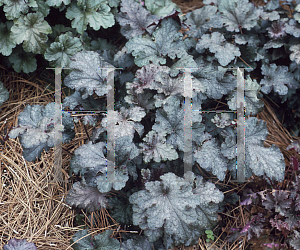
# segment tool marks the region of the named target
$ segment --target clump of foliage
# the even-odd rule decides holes
[[[70,67],[62,83],[72,91],[63,101],[62,108],[77,111],[104,111],[102,115],[85,115],[73,121],[83,120],[85,125],[97,126],[85,144],[76,149],[70,163],[70,174],[82,175],[82,181],[74,183],[66,199],[68,204],[85,210],[89,213],[107,207],[122,224],[131,224],[143,230],[142,238],[129,239],[122,245],[110,237],[110,231],[92,237],[87,235],[87,231],[79,231],[72,240],[76,249],[149,249],[154,246],[158,249],[172,248],[181,244],[189,246],[195,243],[200,236],[212,229],[218,223],[217,215],[223,208],[222,202],[229,197],[212,180],[206,180],[195,170],[196,166],[215,176],[217,180],[224,181],[230,175],[236,178],[236,115],[234,111],[241,105],[237,103],[237,78],[242,70],[233,68],[245,68],[244,100],[245,112],[245,177],[259,176],[273,186],[274,192],[253,194],[247,205],[251,206],[257,200],[272,217],[266,220],[286,237],[284,243],[299,249],[299,221],[297,215],[299,208],[299,187],[298,180],[286,190],[280,190],[276,183],[283,182],[286,175],[284,158],[278,146],[264,147],[263,142],[267,139],[268,130],[265,122],[253,117],[265,108],[260,97],[269,96],[284,103],[295,111],[290,123],[299,128],[299,101],[297,97],[300,87],[299,45],[300,29],[300,1],[265,1],[266,5],[258,6],[247,0],[203,0],[204,6],[185,15],[180,10],[171,0],[138,0],[90,1],[48,0],[44,2],[31,0],[27,3],[20,1],[0,1],[7,22],[0,24],[0,52],[14,71],[33,72],[36,68],[36,60],[32,58],[34,54],[41,54],[52,67]],[[29,105],[20,113],[18,125],[8,134],[12,138],[20,137],[25,159],[32,162],[41,156],[42,151],[54,147],[54,102],[46,105]],[[245,227],[235,229],[235,236],[248,233],[248,238],[261,236],[264,219],[263,214],[256,214]],[[63,116],[63,144],[74,137],[72,118],[69,114]],[[69,26],[51,24],[50,9],[60,10],[60,17],[70,22]],[[226,115],[201,111],[213,110],[212,102],[219,100],[226,105]],[[123,40],[123,45],[115,46],[113,38],[108,39],[105,34],[110,32]],[[108,165],[112,166],[112,159],[116,160],[112,179],[107,179]],[[110,92],[114,92],[114,110],[106,104],[106,98],[112,99]],[[123,197],[108,197],[109,191],[118,191]],[[184,172],[184,167],[187,162],[194,168]],[[185,156],[188,152],[191,157],[188,161]]]
[[[227,237],[230,243],[242,235],[247,235],[247,239],[249,240],[255,236],[258,237],[263,233],[265,228],[272,228],[275,232],[275,236],[269,236],[274,243],[264,244],[270,248],[275,247],[279,248],[284,246],[286,247],[288,243],[295,249],[299,249],[300,245],[298,240],[300,223],[300,218],[299,214],[300,208],[300,175],[297,174],[299,164],[297,158],[291,159],[291,169],[287,170],[287,172],[291,172],[295,177],[295,181],[289,181],[286,188],[279,184],[272,183],[272,189],[266,189],[255,192],[250,188],[245,189],[243,194],[244,200],[240,203],[249,211],[259,210],[260,212],[252,216],[252,218],[244,227],[236,228],[230,228],[232,233]],[[288,147],[288,148],[292,149],[295,142]],[[298,143],[295,144],[299,147]]]

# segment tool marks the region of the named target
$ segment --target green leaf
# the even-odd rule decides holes
[[[126,0],[121,2],[121,12],[115,17],[121,26],[121,30],[120,31],[122,35],[129,39],[138,35],[142,35],[147,31],[151,35],[154,30],[159,20],[158,16],[153,15],[147,10],[138,3],[133,0]],[[156,25],[150,25],[154,22]]]
[[[88,143],[83,145],[75,150],[75,154],[72,158],[70,162],[70,173],[73,171],[76,175],[79,171],[83,177],[83,183],[89,186],[96,184],[98,189],[102,193],[109,192],[112,187],[116,190],[121,190],[125,186],[128,179],[129,179],[128,172],[126,166],[122,165],[115,169],[114,176],[115,180],[110,181],[106,180],[106,176],[105,174],[108,160],[104,157],[103,150],[106,146],[106,143],[100,142],[93,145],[91,141]]]
[[[212,140],[205,141],[199,150],[196,150],[194,155],[195,159],[200,165],[200,166],[206,170],[211,172],[219,178],[217,179],[224,180],[226,173],[227,167],[227,163],[226,165],[227,160],[221,153],[220,147],[218,145],[214,137]]]
[[[236,80],[233,75],[227,74],[227,69],[222,67],[216,66],[212,63],[206,63],[201,59],[197,58],[197,64],[202,68],[192,73],[195,77],[195,84],[193,81],[193,86],[199,85],[198,86],[197,92],[201,92],[209,98],[218,99],[222,98],[223,95],[227,95],[227,94],[235,89],[237,85]]]
[[[42,54],[46,48],[46,43],[48,39],[47,34],[50,34],[52,32],[51,27],[44,19],[43,14],[39,12],[35,13],[30,13],[17,19],[11,29],[12,34],[11,35],[12,40],[18,44],[23,43],[23,47],[26,52],[33,52],[37,54]]]
[[[298,81],[294,79],[294,74],[292,74],[289,70],[287,66],[278,66],[274,63],[270,64],[264,64],[261,66],[262,74],[264,77],[260,82],[261,87],[261,91],[266,94],[270,93],[272,89],[280,95],[287,95],[289,89],[296,89],[300,87],[300,85]]]
[[[247,75],[247,79],[245,81],[245,101],[246,115],[250,115],[251,111],[253,116],[254,115],[255,115],[263,110],[264,104],[262,100],[257,98],[257,96],[261,88],[261,86],[257,83],[256,79],[252,80],[249,75]],[[228,98],[228,103],[229,107],[232,111],[237,109],[236,105],[237,99],[237,93],[236,88],[230,95]]]
[[[7,101],[7,100],[9,97],[9,93],[8,91],[4,86],[2,82],[0,82],[0,107],[3,103],[3,102]]]
[[[170,77],[170,69],[166,66],[160,66],[161,70],[155,74],[154,79],[155,80],[155,84],[152,88],[157,90],[159,94],[160,93],[163,93],[167,96],[182,95],[184,92],[184,87],[183,80],[184,82],[184,77],[185,76],[181,75],[177,77]]]
[[[128,50],[129,53],[132,52],[132,54],[135,58],[134,61],[137,66],[141,67],[151,63],[151,62],[157,65],[162,64],[160,65],[166,64],[166,59],[162,56],[158,56],[156,43],[152,40],[150,36],[146,35],[147,36],[138,36],[131,39],[125,45]]]
[[[11,31],[10,33],[11,26],[13,25],[13,22],[9,21],[7,21],[6,24],[2,23],[0,23],[0,54],[1,52],[4,56],[8,56],[12,53],[12,49],[16,47],[16,43],[10,38]]]
[[[290,57],[291,61],[295,61],[298,64],[300,64],[300,46],[298,43],[297,45],[293,45],[290,47],[290,51],[292,51],[292,54],[291,52]]]
[[[84,230],[78,231],[76,232],[71,240],[71,243],[76,242],[73,246],[72,244],[73,249],[76,250],[119,250],[120,248],[120,242],[116,239],[108,237],[112,234],[113,230],[107,230],[104,232],[100,234],[95,235],[93,240],[91,236],[92,235],[86,236],[88,233],[86,229]],[[80,240],[77,242],[75,241]]]
[[[68,5],[70,4],[71,0],[47,0],[46,3],[47,4],[50,6],[57,6],[57,7],[61,5],[61,4]]]
[[[220,20],[220,16],[215,15],[215,12],[216,14],[218,8],[215,6],[208,5],[207,7],[206,5],[201,8],[193,10],[192,12],[188,12],[185,17],[187,20],[183,23],[189,27],[189,30],[185,33],[188,35],[193,38],[200,39],[203,34],[212,27],[217,28],[222,28],[223,24]]]
[[[135,131],[141,136],[142,136],[144,131],[144,127],[140,122],[142,119],[146,114],[143,108],[138,106],[134,106],[127,109],[125,107],[121,107],[119,113],[118,111],[114,111],[114,121],[113,119],[108,121],[107,116],[107,115],[101,120],[102,127],[115,126],[115,138],[117,138],[125,136],[129,136],[133,139]],[[118,125],[115,124],[118,123]]]
[[[105,2],[101,1],[102,2],[97,2],[90,0],[86,0],[86,5],[78,5],[73,2],[67,10],[66,16],[69,20],[73,20],[71,24],[73,28],[76,28],[77,32],[81,34],[87,29],[88,24],[95,30],[99,30],[101,26],[105,29],[112,27],[115,23],[114,16],[110,11],[111,9]]]
[[[50,61],[50,65],[53,67],[68,67],[70,63],[70,58],[78,52],[82,50],[82,44],[79,38],[75,37],[73,38],[71,33],[69,31],[68,33],[60,35],[56,40],[55,42],[51,44],[49,48],[48,47],[44,55],[46,60]]]
[[[108,88],[106,84],[107,73],[105,67],[114,67],[103,60],[99,53],[92,51],[82,51],[75,54],[72,58],[72,60],[69,66],[70,68],[75,69],[65,78],[64,83],[65,85],[71,88],[82,92],[82,98],[85,99],[89,96],[93,95],[94,91],[99,96],[107,94],[107,90]]]
[[[36,0],[37,7],[36,5],[36,7],[32,7],[32,8],[35,12],[39,12],[43,14],[45,18],[50,12],[50,6],[43,0]]]
[[[71,240],[71,244],[75,242],[77,242],[71,247],[75,250],[79,250],[82,249],[89,250],[94,249],[93,244],[93,242],[91,236],[92,235],[86,236],[88,233],[86,229],[85,230],[77,231],[73,236]],[[77,241],[78,240],[80,241]]]
[[[267,175],[270,179],[282,182],[285,174],[285,166],[284,157],[280,150],[278,146],[273,145],[268,148],[263,147],[263,142],[266,138],[268,133],[266,122],[262,120],[259,120],[255,117],[249,117],[245,122],[245,159],[246,169],[250,168],[253,173],[258,176]],[[268,183],[270,181],[267,179]]]
[[[28,2],[24,1],[6,0],[4,0],[4,6],[3,10],[5,13],[6,18],[9,20],[13,20],[18,18],[23,14],[24,14],[28,13],[29,7],[29,6],[31,7],[35,6],[35,1],[33,0],[29,0]]]
[[[291,237],[293,237],[290,241],[290,245],[295,249],[300,248],[300,233],[296,230],[292,231],[294,232],[293,236]]]
[[[127,196],[131,196],[132,192],[131,190],[125,193],[121,189],[118,193],[123,195],[114,196],[108,198],[109,212],[110,216],[119,223],[122,223],[128,225],[132,224],[132,215],[133,211],[132,210],[132,206],[129,202]]]
[[[246,29],[249,30],[253,27],[257,25],[257,20],[259,20],[259,11],[258,9],[254,7],[254,5],[247,0],[220,0],[218,8],[219,8],[219,12],[223,15],[221,15],[222,21],[227,25],[225,26],[228,31],[234,32],[239,32],[241,27]]]
[[[295,13],[294,16],[295,20],[299,21],[297,22],[300,23],[300,13]]]
[[[203,234],[205,228],[212,228],[215,224],[217,220],[217,212],[218,203],[224,199],[223,193],[216,188],[214,184],[209,182],[203,183],[203,178],[200,176],[195,176],[193,172],[189,171],[184,174],[184,178],[180,178],[173,173],[167,173],[159,177],[162,181],[150,181],[145,184],[145,189],[134,193],[129,197],[129,201],[133,206],[133,223],[143,229],[145,234],[150,242],[154,242],[162,236],[165,248],[164,249],[174,248],[174,245],[184,244],[187,246],[196,243],[199,235]],[[196,187],[193,189],[194,182]]]
[[[145,143],[140,144],[143,149],[143,157],[145,162],[147,163],[151,161],[152,159],[156,162],[159,162],[169,160],[174,160],[178,159],[178,155],[176,151],[173,147],[172,145],[166,143],[166,139],[162,134],[158,134],[158,133],[154,131],[150,131],[143,140]]]
[[[93,51],[100,50],[108,50],[113,52],[113,54],[116,54],[118,50],[118,48],[114,45],[108,42],[106,39],[102,38],[98,38],[91,41],[91,48]]]
[[[174,9],[180,12],[181,12],[181,10],[175,3],[170,0],[145,0],[145,5],[148,10],[153,14],[158,16],[159,17],[164,17],[170,14],[173,10]]]
[[[133,235],[133,238],[129,239],[126,241],[125,242],[123,241],[121,245],[121,250],[153,250],[154,248],[153,243],[150,243],[147,239],[146,237],[142,236],[137,236]]]
[[[205,230],[205,233],[208,235],[212,235],[213,234],[212,230]]]
[[[186,53],[186,55],[172,65],[171,68],[170,76],[174,77],[177,76],[180,71],[180,70],[176,68],[197,68],[198,64],[194,61],[193,56]]]
[[[25,73],[29,73],[35,71],[37,67],[37,62],[34,54],[25,52],[24,51],[21,47],[17,47],[8,58],[9,60],[12,64],[14,70],[19,73],[22,71]]]
[[[240,51],[238,47],[226,41],[225,37],[219,32],[214,32],[210,34],[204,34],[198,42],[196,46],[196,50],[200,53],[201,49],[208,48],[210,52],[215,53],[215,56],[218,60],[221,65],[224,66],[228,65],[236,56],[240,56],[241,55]]]
[[[82,44],[84,50],[89,50],[90,52],[91,48],[91,39],[88,34],[89,33],[85,32],[80,36],[80,40]]]
[[[110,7],[118,7],[121,1],[122,0],[109,0],[108,3]]]
[[[98,177],[96,181],[98,190],[102,193],[110,192],[112,188],[115,190],[120,190],[126,186],[126,182],[129,180],[128,171],[125,165],[122,165],[114,170],[114,176],[112,181],[106,180],[106,176],[105,173],[101,176]]]
[[[95,249],[104,250],[119,250],[120,248],[120,242],[116,239],[108,237],[112,234],[113,231],[111,230],[106,230],[106,231],[100,234],[98,234],[93,238],[95,239],[97,248]]]
[[[166,143],[172,144],[175,149],[177,148],[182,151],[184,151],[184,120],[184,109],[180,105],[180,101],[177,96],[173,95],[166,99],[165,103],[163,105],[163,109],[158,109],[156,112],[156,116],[155,123],[152,128],[155,131],[160,134],[167,134],[167,139]],[[194,126],[196,125],[200,125],[201,119],[202,117],[195,111],[192,116],[193,141],[200,139],[193,135],[204,133],[203,132],[204,128],[200,126]]]
[[[24,111],[19,114],[18,119],[18,126],[12,129],[9,133],[9,138],[15,138],[20,135],[20,139],[23,149],[23,157],[28,161],[35,161],[36,157],[40,158],[42,150],[48,151],[50,147],[54,147],[55,131],[54,123],[55,107],[55,102],[50,102],[46,106],[36,105],[27,105],[24,110]],[[62,118],[62,143],[68,142],[74,137],[75,133],[73,132],[74,126],[70,113],[63,113]]]
[[[181,29],[174,19],[168,18],[170,19],[164,19],[161,23],[161,27],[156,29],[153,34],[154,42],[149,35],[143,36],[139,36],[131,38],[125,45],[129,53],[132,52],[132,54],[135,58],[135,62],[137,66],[141,67],[145,65],[150,64],[150,60],[151,62],[157,65],[162,64],[160,65],[166,64],[166,56],[168,55],[171,59],[175,59],[175,57],[181,58],[186,55],[185,45],[182,39],[182,34],[177,31]]]

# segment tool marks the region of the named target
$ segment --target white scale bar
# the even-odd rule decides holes
[[[228,68],[231,69],[237,69],[237,110],[229,111],[224,111],[220,110],[214,111],[198,111],[202,113],[205,112],[217,112],[215,113],[224,112],[237,112],[237,169],[237,178],[236,182],[245,182],[245,128],[244,130],[245,124],[244,105],[245,107],[244,98],[244,68],[241,68]],[[185,112],[184,121],[184,130],[185,134],[184,145],[184,173],[192,170],[192,142],[191,138],[192,134],[192,111],[191,100],[190,96],[192,96],[192,87],[191,68],[178,68],[181,69],[185,69],[184,88],[184,93],[185,101],[184,108]]]

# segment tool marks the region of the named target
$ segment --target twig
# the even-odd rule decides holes
[[[85,125],[83,122],[84,129],[89,141],[90,141],[90,138]]]

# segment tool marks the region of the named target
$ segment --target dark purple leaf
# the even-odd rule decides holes
[[[69,193],[66,198],[66,202],[70,205],[74,205],[80,208],[85,209],[89,212],[92,212],[96,210],[101,210],[102,208],[106,208],[107,202],[107,198],[106,200],[105,194],[100,193],[98,189],[94,187],[85,186],[79,182],[77,182],[73,184],[73,188],[69,191]]]
[[[284,215],[287,207],[288,208],[289,208],[292,202],[290,199],[288,199],[289,194],[286,192],[282,190],[276,190],[274,193],[273,191],[271,195],[269,192],[266,196],[266,201],[265,199],[262,203],[262,205],[264,205],[266,209],[271,210],[274,208],[275,208],[275,212],[279,212],[282,215]]]
[[[299,163],[296,157],[292,156],[291,159],[293,167],[294,172],[295,171],[298,171],[299,170],[298,166],[299,168]]]
[[[34,243],[30,242],[26,242],[28,241],[25,239],[16,239],[14,238],[10,240],[9,239],[8,244],[4,245],[3,250],[37,250],[37,248]]]

